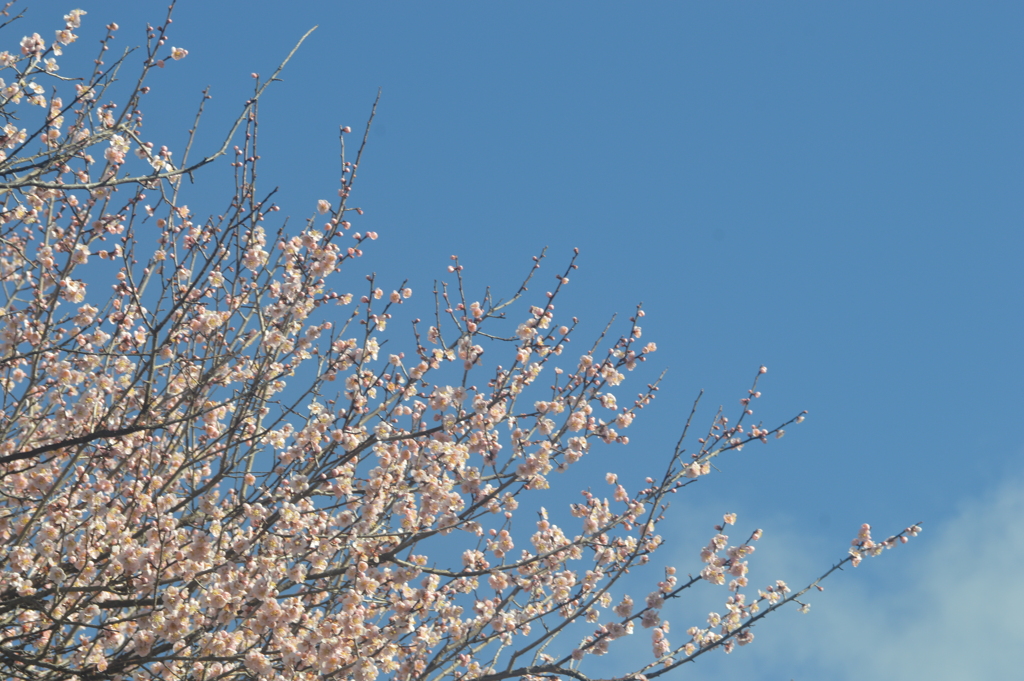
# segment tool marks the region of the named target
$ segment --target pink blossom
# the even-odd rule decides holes
[[[21,41],[21,53],[24,55],[33,55],[40,54],[45,51],[46,47],[45,43],[38,33],[35,33],[31,36],[23,37]]]

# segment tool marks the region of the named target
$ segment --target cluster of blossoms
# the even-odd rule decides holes
[[[906,544],[910,537],[916,537],[921,531],[921,527],[915,524],[897,535],[891,536],[880,542],[876,542],[872,539],[870,525],[865,523],[861,527],[857,537],[851,541],[850,556],[849,560],[854,567],[858,566],[864,557],[872,557],[880,555],[884,550],[893,548],[899,543]]]
[[[139,83],[120,106],[103,99],[121,62],[106,66],[101,59],[118,26],[110,24],[94,72],[61,98],[38,83],[47,78],[63,93],[56,60],[85,13],[74,11],[49,45],[36,34],[22,39],[20,54],[0,53],[0,109],[8,121],[0,141],[0,538],[0,668],[11,679],[316,679],[333,674],[357,680],[480,679],[576,675],[577,665],[642,627],[653,631],[654,658],[633,674],[655,676],[712,649],[751,641],[751,623],[792,598],[781,581],[747,602],[747,560],[760,533],[734,548],[720,528],[700,556],[705,568],[683,582],[670,567],[639,609],[630,595],[612,596],[620,577],[648,563],[665,542],[657,530],[671,494],[711,471],[712,458],[784,431],[746,423],[757,380],[734,424],[719,414],[693,454],[678,447],[661,477],[632,492],[611,472],[607,498],[586,490],[559,527],[542,507],[534,530],[522,532],[523,503],[600,446],[628,444],[625,431],[654,396],[656,385],[627,400],[619,386],[657,347],[643,340],[638,308],[621,338],[578,356],[568,352],[577,321],[556,322],[555,304],[575,265],[573,259],[541,303],[511,318],[542,258],[509,301],[468,298],[457,258],[449,268],[458,283],[437,292],[435,322],[425,329],[416,319],[408,351],[382,352],[387,324],[414,293],[405,283],[385,288],[368,276],[365,294],[338,293],[334,286],[377,233],[352,231],[348,201],[360,159],[345,160],[343,127],[340,201],[319,200],[304,228],[269,227],[279,208],[258,193],[255,104],[273,76],[262,84],[237,123],[246,134],[231,163],[238,185],[227,211],[202,220],[182,201],[182,177],[219,157],[218,151],[191,165],[142,137],[141,103],[150,72],[188,54],[168,44],[167,25],[150,27]],[[673,649],[663,605],[702,581],[729,586],[725,616],[713,615]],[[573,623],[597,628],[560,653],[549,643]],[[18,105],[38,108],[43,117],[34,133],[14,125]],[[864,533],[850,560],[878,549]],[[505,365],[484,363],[504,351]]]

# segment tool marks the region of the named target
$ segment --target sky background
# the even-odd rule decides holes
[[[1024,594],[1017,572],[1024,555],[1024,461],[1017,407],[1022,382],[1024,163],[1024,5],[1018,2],[696,3],[367,3],[222,1],[179,3],[169,40],[190,54],[155,75],[147,104],[146,138],[179,149],[205,86],[212,90],[199,141],[211,149],[252,90],[251,71],[267,77],[305,31],[319,25],[261,104],[261,181],[294,220],[312,215],[317,199],[337,197],[337,126],[362,128],[379,87],[384,91],[352,203],[366,209],[354,228],[379,233],[351,280],[373,271],[392,286],[409,277],[418,316],[430,314],[429,288],[458,253],[472,290],[511,294],[543,246],[549,248],[540,291],[580,247],[579,267],[556,312],[580,318],[579,352],[616,311],[627,317],[640,300],[645,306],[644,337],[660,348],[625,392],[632,394],[667,368],[658,399],[631,428],[629,449],[594,466],[658,473],[699,390],[705,388],[703,424],[721,403],[734,413],[759,365],[767,366],[754,416],[772,426],[806,408],[810,416],[782,440],[723,458],[718,472],[679,495],[669,534],[680,570],[700,570],[696,555],[723,512],[738,511],[740,534],[762,526],[766,534],[752,560],[752,583],[806,584],[843,556],[862,521],[884,536],[922,520],[926,531],[910,544],[830,579],[807,615],[782,612],[755,629],[757,641],[729,656],[714,654],[672,676],[733,679],[967,679],[1017,675],[1024,661],[1024,633],[1014,617]],[[85,25],[62,63],[92,58],[102,25],[117,21],[121,48],[142,43],[144,23],[163,21],[165,2],[80,0]],[[199,175],[190,206],[202,214],[222,209],[230,176],[223,164]],[[50,32],[71,6],[30,2],[28,17],[16,32]],[[685,603],[673,618],[677,639],[726,597],[722,591]],[[637,655],[650,655],[645,634],[634,643]]]

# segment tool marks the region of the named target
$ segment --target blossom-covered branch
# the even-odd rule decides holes
[[[696,402],[678,444],[636,490],[612,471],[604,475],[607,495],[588,489],[547,511],[557,475],[583,479],[594,449],[629,444],[626,433],[658,393],[660,377],[627,398],[626,379],[658,349],[642,337],[643,308],[574,354],[579,321],[555,310],[576,268],[576,251],[545,293],[530,298],[542,276],[543,251],[507,298],[474,294],[457,257],[434,288],[433,318],[387,338],[414,295],[408,280],[391,285],[352,271],[377,233],[353,229],[362,209],[348,205],[377,106],[376,102],[353,161],[344,156],[350,126],[341,126],[341,179],[336,199],[319,199],[301,225],[291,226],[259,179],[258,102],[295,50],[244,104],[222,147],[189,163],[206,93],[180,154],[147,139],[141,109],[160,72],[188,54],[169,43],[169,21],[147,29],[146,47],[103,63],[119,27],[110,24],[90,74],[79,79],[59,75],[63,50],[74,44],[84,11],[68,13],[51,43],[34,33],[0,58],[0,371],[0,664],[6,678],[39,681],[123,679],[396,679],[611,678],[584,666],[639,628],[651,629],[652,655],[619,679],[658,675],[715,648],[750,642],[754,623],[796,597],[779,581],[746,602],[747,560],[761,531],[735,547],[722,532],[736,517],[728,513],[707,546],[693,552],[700,573],[681,581],[674,566],[650,577],[667,542],[660,532],[672,496],[712,472],[712,459],[781,436],[803,413],[777,426],[751,423],[762,366],[732,420],[720,409],[692,452],[686,448]],[[713,615],[681,645],[672,646],[663,605],[702,583],[728,586],[725,616]],[[232,146],[235,191],[207,217],[198,217],[181,176],[202,170]],[[851,555],[832,570],[903,540],[916,526],[876,546],[865,526]],[[141,63],[135,85],[122,94],[117,84],[136,54]],[[649,594],[637,605],[629,591]]]

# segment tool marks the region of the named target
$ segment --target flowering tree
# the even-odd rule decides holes
[[[748,594],[747,559],[761,530],[732,546],[721,525],[695,558],[699,573],[683,578],[671,566],[652,578],[642,568],[665,543],[657,531],[670,495],[710,472],[712,458],[783,434],[783,428],[749,424],[756,378],[733,422],[720,412],[690,452],[682,446],[694,414],[657,475],[632,492],[608,472],[609,498],[589,492],[559,512],[572,527],[560,528],[534,501],[553,473],[572,472],[591,447],[627,443],[624,432],[657,390],[653,385],[623,405],[612,392],[656,347],[641,341],[640,308],[617,340],[605,335],[580,357],[566,352],[577,321],[557,321],[554,304],[575,263],[556,276],[552,291],[532,305],[524,301],[542,258],[508,300],[469,297],[457,259],[447,268],[455,283],[435,288],[431,323],[413,322],[407,352],[381,353],[385,326],[413,292],[403,284],[388,293],[370,276],[364,293],[339,293],[333,283],[376,234],[351,232],[349,198],[367,136],[349,161],[341,132],[342,176],[337,202],[321,201],[303,228],[269,231],[279,208],[257,190],[256,110],[269,80],[259,81],[221,147],[194,161],[192,136],[179,156],[145,139],[141,111],[152,71],[188,53],[167,43],[167,22],[149,29],[137,81],[112,102],[126,57],[103,63],[118,26],[110,25],[94,67],[84,78],[63,76],[57,61],[85,12],[73,11],[50,44],[35,33],[0,55],[0,284],[0,547],[0,669],[10,679],[312,679],[324,677],[417,679],[592,678],[588,657],[607,653],[615,641],[647,629],[654,651],[622,678],[656,677],[712,650],[751,642],[755,622],[819,584],[794,593],[782,581]],[[236,131],[243,136],[231,162],[237,188],[221,214],[199,220],[185,204],[186,177],[228,152]],[[725,586],[723,615],[700,616],[672,635],[661,608],[700,582]],[[876,544],[865,524],[848,555],[822,576],[917,534],[917,525]],[[527,528],[519,517],[528,509],[541,517]],[[642,589],[636,602],[624,588]]]

